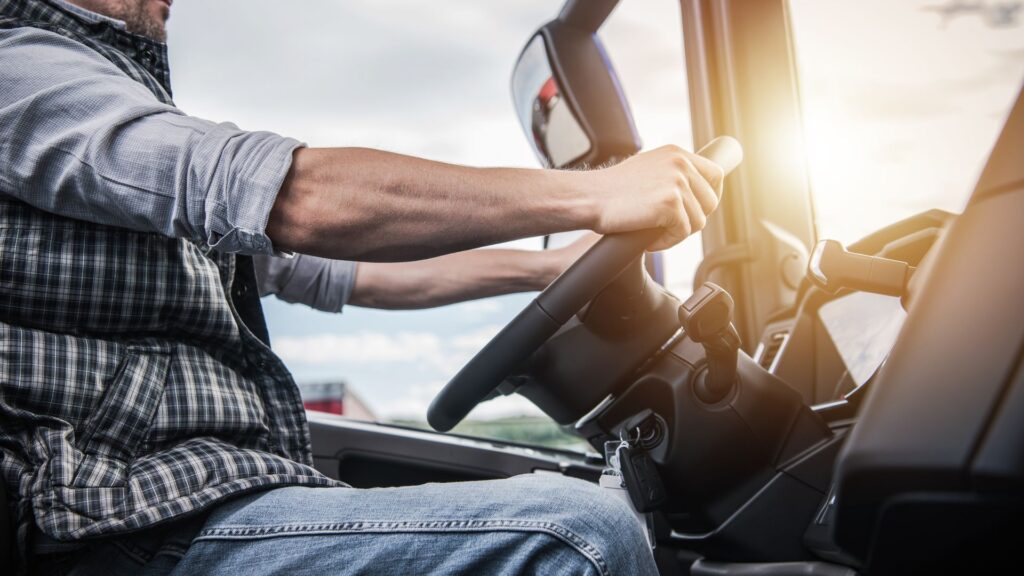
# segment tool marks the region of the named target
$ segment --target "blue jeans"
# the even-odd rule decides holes
[[[582,575],[657,575],[654,560],[629,506],[590,483],[553,475],[526,475],[504,480],[439,484],[397,488],[363,489],[285,487],[245,496],[221,505],[191,531],[164,530],[97,544],[67,560],[65,574],[137,574],[318,575],[363,574],[407,576],[432,574],[459,575],[565,574]]]

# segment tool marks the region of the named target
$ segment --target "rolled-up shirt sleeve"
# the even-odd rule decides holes
[[[292,257],[277,257],[265,255],[257,255],[253,257],[254,266],[261,296],[274,295],[287,302],[304,304],[316,309],[328,312],[340,312],[348,302],[354,290],[357,273],[357,263],[348,261],[332,260],[307,255],[297,254]]]
[[[189,239],[227,253],[270,254],[275,249],[265,232],[268,216],[300,142],[268,132],[247,132],[230,123],[217,123],[190,116],[163,102],[104,58],[83,45],[53,33],[30,28],[0,30],[0,131],[0,194],[12,196],[45,211],[77,219]]]

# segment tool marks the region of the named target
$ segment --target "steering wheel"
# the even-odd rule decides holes
[[[509,374],[525,361],[579,311],[620,274],[662,234],[661,229],[649,229],[604,236],[545,289],[466,364],[435,397],[427,412],[427,420],[435,430],[443,432],[452,429],[478,404],[487,398]],[[725,136],[714,139],[697,153],[720,165],[727,175],[742,161],[742,147],[734,138]]]

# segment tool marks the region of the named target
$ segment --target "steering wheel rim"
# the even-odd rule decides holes
[[[445,386],[432,401],[427,413],[427,422],[437,431],[446,432],[462,421],[471,410],[495,390],[508,375],[525,361],[581,309],[599,294],[662,234],[659,228],[604,236],[546,288],[476,354]],[[742,161],[742,149],[735,139],[725,136],[715,139],[697,153],[719,164],[727,174]]]

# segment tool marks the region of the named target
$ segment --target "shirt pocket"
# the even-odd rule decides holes
[[[147,436],[164,392],[171,352],[158,348],[129,346],[122,362],[94,412],[85,423],[82,434],[76,443],[83,456],[70,487],[121,486],[126,482],[127,471],[141,444]]]

